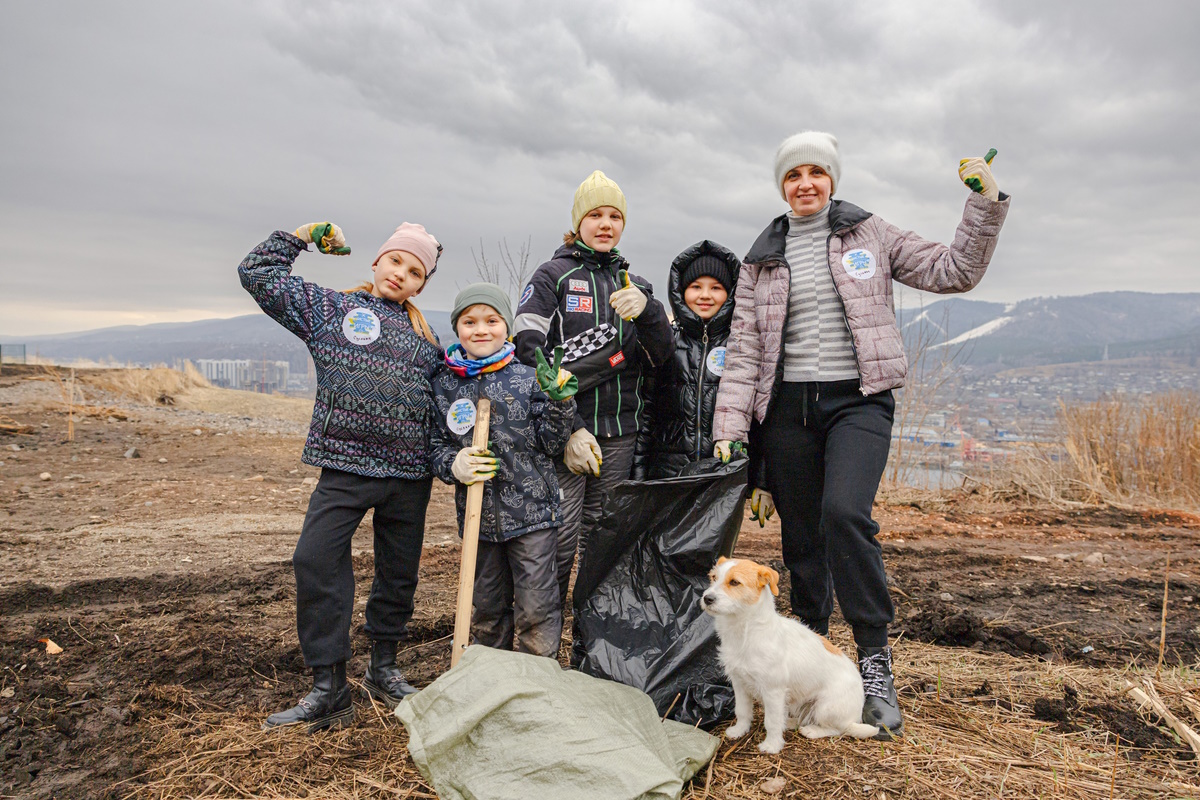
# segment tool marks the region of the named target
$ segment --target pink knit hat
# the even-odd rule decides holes
[[[380,248],[373,265],[386,253],[398,250],[408,252],[417,257],[425,268],[427,280],[434,274],[442,248],[436,239],[426,231],[423,225],[403,222]]]

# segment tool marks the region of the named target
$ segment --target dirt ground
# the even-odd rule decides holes
[[[0,435],[0,796],[43,798],[162,796],[162,780],[178,755],[167,746],[225,721],[252,737],[261,716],[289,705],[308,689],[294,629],[294,589],[290,559],[317,471],[298,461],[309,405],[210,389],[188,394],[166,408],[107,402],[120,412],[75,418],[75,441],[67,441],[67,418],[53,383],[6,365],[0,379],[0,417],[26,427],[27,433]],[[1165,668],[1194,687],[1200,662],[1200,518],[1185,513],[997,506],[972,498],[923,497],[876,507],[896,610],[897,676],[906,715],[918,716],[934,677],[906,664],[932,652],[947,663],[1008,663],[1054,679],[1021,695],[963,683],[964,703],[985,697],[1016,721],[1029,720],[1067,736],[1078,730],[1119,735],[1124,760],[1168,763],[1196,792],[1143,793],[1134,780],[1123,796],[1200,796],[1200,778],[1192,751],[1115,689],[1084,697],[1061,675],[1104,675],[1107,686],[1158,661],[1166,557],[1171,557]],[[411,637],[400,657],[412,682],[422,686],[447,669],[459,556],[450,488],[435,481]],[[360,746],[328,755],[332,775],[373,749],[405,742],[401,725],[359,708]],[[360,628],[372,565],[369,517],[356,537],[355,564],[358,586],[351,675],[363,673],[367,643]],[[745,522],[737,552],[779,567],[778,525]],[[754,784],[725,789],[700,775],[684,796],[766,797]],[[918,796],[920,777],[876,781],[882,796]],[[431,796],[402,750],[395,770],[412,778],[413,796]],[[236,796],[240,793],[215,776],[187,793]],[[726,766],[767,757],[725,745],[717,758]],[[873,745],[829,743],[821,750],[835,763],[839,746],[869,756]],[[262,797],[314,792],[298,784],[259,788]],[[401,796],[361,784],[353,796]],[[869,775],[865,787],[829,796],[874,796]],[[40,639],[52,639],[64,652],[51,656]],[[835,625],[834,640],[850,644],[845,626]],[[786,751],[806,746],[790,733]],[[981,784],[978,796],[996,796]]]

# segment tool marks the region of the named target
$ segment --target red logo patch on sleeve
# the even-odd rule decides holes
[[[619,351],[608,359],[610,366],[614,367],[624,361],[625,357],[623,351]]]

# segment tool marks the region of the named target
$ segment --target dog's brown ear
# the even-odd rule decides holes
[[[729,560],[729,559],[723,556],[719,556],[716,562],[716,565],[719,565],[724,562]]]
[[[777,572],[770,567],[758,565],[758,587],[760,591],[765,586],[769,586],[772,594],[775,596],[779,596],[778,582],[779,576]]]

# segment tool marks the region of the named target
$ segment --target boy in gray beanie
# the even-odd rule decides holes
[[[450,317],[460,340],[446,350],[445,369],[432,380],[434,418],[431,433],[431,470],[444,482],[454,484],[460,534],[465,516],[466,486],[485,480],[473,602],[472,631],[475,643],[507,650],[523,652],[554,658],[558,653],[562,624],[556,564],[559,519],[559,490],[552,459],[561,455],[572,432],[576,408],[577,379],[558,367],[563,356],[559,347],[552,367],[538,350],[538,367],[532,368],[514,360],[514,346],[508,339],[514,323],[508,294],[494,284],[481,283],[469,285],[458,294]],[[471,446],[479,397],[488,397],[492,406],[487,448]]]

